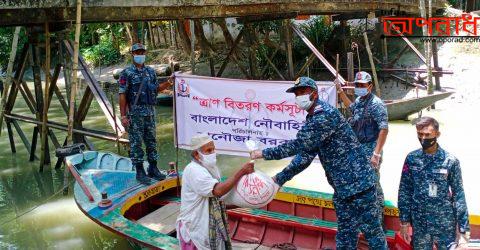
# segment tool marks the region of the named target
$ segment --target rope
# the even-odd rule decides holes
[[[53,198],[65,190],[62,188],[56,192],[51,196],[46,199],[41,203],[18,215],[13,218],[3,222],[0,225],[0,227],[2,227],[7,224],[20,218],[33,211],[39,207],[45,204]],[[71,179],[67,186],[70,186],[75,180],[76,179]]]

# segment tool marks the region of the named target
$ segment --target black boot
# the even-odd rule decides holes
[[[147,171],[148,173],[148,177],[155,179],[159,181],[163,180],[167,177],[158,170],[156,162],[152,162],[148,164],[150,165],[149,166]]]
[[[141,183],[147,185],[151,184],[150,183],[150,181],[146,174],[144,169],[143,164],[138,164],[135,166],[136,170],[136,180]]]

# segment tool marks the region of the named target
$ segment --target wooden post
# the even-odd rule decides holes
[[[126,27],[126,32],[129,39],[130,45],[129,43],[130,47],[132,46],[134,42],[133,43],[133,38],[132,34],[130,30],[129,24],[128,23],[124,23],[125,29]]]
[[[5,110],[4,115],[10,113],[14,105],[19,89],[19,83],[23,80],[23,76],[25,72],[27,64],[27,60],[31,57],[29,57],[30,49],[31,45],[28,43],[24,45],[17,68],[15,72],[14,79],[11,86],[5,107]]]
[[[168,27],[170,41],[168,46],[167,44],[167,47],[174,47],[174,37],[173,26],[171,21],[168,21]]]
[[[172,20],[173,35],[175,48],[178,49],[179,49],[177,35],[178,31],[177,33],[177,26],[174,25]]]
[[[432,47],[433,59],[434,69],[437,71],[441,70],[440,66],[439,68],[438,53],[438,49],[436,40],[433,40],[432,43]],[[434,75],[435,79],[435,90],[439,91],[441,90],[440,77],[438,73],[437,73]]]
[[[69,108],[68,129],[67,143],[72,142],[73,134],[74,115],[75,111],[74,107],[75,105],[76,92],[78,80],[77,71],[78,67],[79,53],[79,45],[81,25],[81,18],[82,0],[77,0],[76,9],[76,20],[75,39],[74,48],[72,76],[72,82],[70,100]]]
[[[292,41],[291,36],[290,21],[289,19],[285,19],[284,22],[285,42],[286,47],[287,51],[288,72],[288,78],[291,80],[293,80],[294,74],[294,69],[292,51]]]
[[[180,19],[176,21],[177,23],[177,29],[179,34],[180,40],[180,41],[182,44],[182,48],[185,52],[186,54],[190,55],[191,51],[191,43],[188,32],[187,31],[184,26],[186,22],[185,21],[184,19]]]
[[[8,135],[11,149],[12,153],[16,153],[15,142],[14,143],[13,132],[11,127],[11,123],[7,121],[6,123],[7,127]]]
[[[7,68],[6,77],[4,84],[4,88],[1,101],[0,125],[0,134],[1,136],[3,120],[5,109],[6,101],[9,91],[12,79],[13,65],[15,60],[16,50],[17,52],[18,39],[21,27],[19,26],[15,28],[10,55]]]
[[[388,63],[388,54],[387,43],[387,39],[384,37],[382,40],[383,57],[383,63],[386,64]]]
[[[353,52],[348,52],[347,55],[347,81],[349,82],[353,82],[354,80],[354,57]]]
[[[43,165],[47,164],[46,158],[49,153],[47,149],[48,145],[48,140],[47,135],[48,129],[47,125],[48,117],[49,93],[50,77],[51,56],[50,37],[49,24],[46,22],[44,26],[45,28],[45,80],[44,97],[42,117],[43,122],[41,128],[41,144],[40,167],[40,171],[44,170],[43,169]]]
[[[248,56],[249,68],[250,78],[255,80],[257,76],[256,71],[256,61],[254,45],[255,46],[254,36],[253,32],[254,32],[250,23],[246,23],[245,26],[247,30],[246,34],[246,38],[248,46]]]
[[[380,88],[378,81],[375,65],[373,60],[373,56],[370,47],[368,37],[366,32],[363,33],[366,49],[368,54],[372,72],[377,96],[380,97],[381,97],[381,93]]]
[[[14,127],[19,135],[26,149],[29,154],[32,154],[31,149],[31,145],[28,140],[25,134],[24,133],[16,120],[13,119],[11,120],[14,126]],[[35,155],[35,159],[37,159],[39,158]],[[34,151],[33,154],[35,154],[36,153]]]
[[[190,43],[191,49],[191,55],[190,53],[191,59],[190,57],[191,63],[191,67],[192,75],[196,74],[195,73],[195,28],[194,21],[192,20],[190,20],[190,39],[191,45]]]
[[[430,48],[431,45],[428,39],[424,42],[425,50],[425,61],[427,68],[427,76],[428,74],[427,81],[427,91],[428,95],[433,94],[434,89],[433,88],[433,82],[431,68],[431,60],[430,53],[431,49]],[[425,19],[427,18],[427,15],[425,5],[425,0],[419,0],[419,6],[421,17]],[[428,30],[426,26],[422,26],[423,36],[426,36],[425,37],[429,36]]]
[[[34,161],[35,159],[35,154],[37,142],[39,131],[38,126],[35,126],[33,131],[32,142],[30,152],[30,156],[29,161]],[[42,156],[41,157],[42,159]]]
[[[339,70],[339,54],[336,54],[336,71],[335,80],[338,80]]]

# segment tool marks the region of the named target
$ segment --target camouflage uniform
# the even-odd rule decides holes
[[[125,93],[127,98],[129,125],[128,130],[130,145],[130,156],[133,165],[143,164],[144,158],[144,153],[142,147],[142,138],[146,147],[147,159],[149,163],[155,165],[158,157],[156,142],[155,110],[153,104],[156,100],[149,100],[155,97],[157,92],[158,84],[155,71],[150,67],[145,66],[139,69],[132,64],[121,72],[119,80],[119,94]],[[143,88],[143,92],[138,99],[137,105],[133,105],[135,101],[136,95],[135,89],[138,89],[142,82],[142,78],[146,78]]]
[[[433,242],[437,241],[437,249],[448,249],[449,245],[455,243],[456,235],[456,226],[458,225],[459,232],[463,233],[470,230],[467,207],[465,198],[459,161],[453,156],[439,147],[436,153],[432,155],[427,154],[421,149],[409,153],[404,163],[399,190],[398,203],[401,221],[411,223],[413,230],[413,245],[414,249],[432,249]]]
[[[359,97],[349,107],[352,113],[352,117],[349,120],[352,126],[356,122],[358,122],[363,119],[373,119],[374,123],[376,126],[376,131],[380,131],[382,129],[388,129],[388,115],[386,107],[382,100],[376,96],[372,92],[364,99]],[[382,222],[383,221],[384,201],[384,197],[383,190],[380,183],[380,169],[381,159],[377,170],[375,170],[376,174],[377,205],[379,209],[379,216]],[[361,143],[365,151],[368,158],[370,159],[373,155],[377,143],[378,135],[376,133],[376,140],[369,142],[363,142]]]
[[[297,138],[277,147],[262,150],[263,158],[267,160],[279,159],[294,156],[290,164],[281,172],[275,176],[277,183],[282,185],[309,166],[313,159],[318,155],[326,174],[328,182],[334,188],[334,204],[336,209],[338,228],[336,239],[337,249],[357,249],[358,228],[361,223],[365,225],[365,235],[371,249],[387,249],[385,236],[378,218],[375,202],[376,198],[375,186],[375,174],[367,158],[352,129],[339,111],[323,101],[318,101],[314,109],[314,113],[307,115],[306,122],[297,134]]]

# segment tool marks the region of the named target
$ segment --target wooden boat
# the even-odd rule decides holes
[[[425,96],[416,98],[403,99],[397,100],[384,100],[387,107],[389,120],[403,120],[407,119],[409,115],[419,112],[424,109],[433,105],[438,101],[446,98],[453,94],[453,92],[445,92],[441,93],[436,93],[432,95]]]
[[[130,159],[110,153],[103,153],[92,150],[66,157],[67,165],[77,180],[74,189],[75,201],[82,212],[99,225],[144,247],[159,249],[179,249],[176,237],[175,222],[180,209],[180,199],[179,194],[181,180],[173,176],[149,186],[145,186],[136,182]],[[335,249],[335,235],[337,228],[331,194],[283,187],[270,204],[260,209],[232,208],[228,209],[230,231],[235,249]],[[387,202],[385,210],[385,223],[387,231],[387,238],[390,249],[412,249],[396,232],[399,228],[398,211],[393,205]],[[480,238],[480,217],[475,217],[472,221],[472,238]],[[367,249],[366,243],[360,235],[359,249]]]
[[[169,94],[161,93],[159,94],[158,94],[156,99],[157,101],[157,105],[162,106],[172,106],[173,104],[173,96]]]

